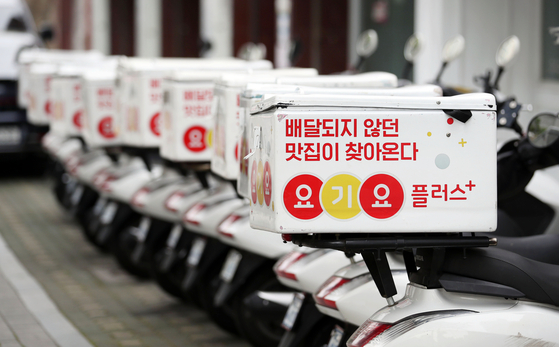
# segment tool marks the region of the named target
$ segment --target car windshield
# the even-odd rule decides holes
[[[24,19],[24,15],[21,10],[22,9],[12,7],[4,6],[0,6],[0,31],[27,31],[28,29]]]

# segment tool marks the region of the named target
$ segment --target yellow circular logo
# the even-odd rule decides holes
[[[264,170],[263,165],[261,159],[258,163],[257,174],[257,191],[258,201],[260,205],[263,205],[264,201],[263,179],[264,174]]]
[[[339,174],[330,178],[324,185],[321,192],[321,201],[325,211],[334,218],[343,219],[350,219],[358,215],[361,211],[358,200],[358,193],[361,182],[360,180],[353,176],[348,174]]]
[[[206,140],[209,148],[212,148],[213,142],[213,129],[210,129],[207,133],[207,138]]]

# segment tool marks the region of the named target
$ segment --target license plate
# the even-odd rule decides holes
[[[291,304],[290,304],[282,322],[282,327],[288,331],[291,331],[296,321],[304,300],[304,293],[296,293]]]
[[[20,143],[22,138],[22,133],[20,128],[15,126],[10,126],[8,127],[0,127],[0,145],[16,145]]]
[[[206,245],[207,241],[205,238],[199,237],[194,240],[187,259],[187,265],[194,267],[198,265],[202,256],[204,250]]]
[[[102,212],[108,202],[106,198],[101,197],[101,198],[98,199],[93,209],[93,214],[97,216]]]
[[[118,207],[118,204],[115,202],[110,202],[104,209],[100,218],[100,222],[104,225],[110,224],[114,218]]]
[[[72,194],[70,200],[72,206],[76,206],[79,202],[81,198],[83,195],[84,190],[84,186],[82,185],[78,185]]]
[[[172,248],[174,249],[178,242],[182,234],[182,226],[179,224],[175,224],[168,238],[166,243],[167,247]]]
[[[139,226],[137,230],[136,236],[139,242],[144,242],[147,236],[151,223],[151,218],[147,217],[143,217],[140,222]]]
[[[235,274],[239,264],[242,258],[242,254],[235,249],[230,250],[226,260],[220,274],[220,278],[225,282],[231,282]]]
[[[336,325],[333,329],[331,333],[331,336],[329,341],[327,347],[339,347],[341,342],[344,335],[344,329],[338,325]]]

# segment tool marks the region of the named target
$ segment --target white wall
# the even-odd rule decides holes
[[[86,21],[85,19],[86,13],[86,0],[75,0],[73,5],[72,24],[72,39],[71,41],[72,49],[82,50],[85,49]]]
[[[200,7],[200,36],[205,40],[210,42],[212,47],[205,55],[205,57],[226,57],[233,56],[233,5],[232,0],[201,0]]]
[[[135,0],[135,55],[139,57],[160,57],[162,52],[161,8],[161,1],[157,0]]]
[[[348,3],[349,8],[348,11],[348,31],[347,62],[347,67],[352,66],[358,61],[358,57],[356,49],[356,45],[357,39],[359,35],[363,29],[361,21],[362,0],[349,0]]]
[[[425,40],[423,51],[418,57],[415,67],[415,81],[421,83],[432,81],[440,65],[442,47],[447,39],[459,33],[465,37],[466,49],[460,58],[449,65],[449,69],[443,75],[442,82],[447,85],[465,86],[477,90],[481,89],[473,81],[473,76],[485,73],[487,69],[492,69],[494,75],[496,69],[495,54],[500,43],[507,37],[513,34],[519,37],[521,44],[520,52],[513,64],[507,68],[500,83],[501,91],[507,95],[514,95],[520,103],[530,104],[534,105],[534,113],[522,112],[520,122],[524,127],[532,116],[541,111],[559,112],[559,83],[542,82],[541,77],[541,22],[542,4],[541,0],[524,1],[526,0],[416,0],[415,29]]]
[[[105,54],[110,54],[111,47],[110,36],[110,15],[109,0],[88,0],[91,2],[92,18],[91,25],[92,23],[92,35],[91,48],[99,51]]]

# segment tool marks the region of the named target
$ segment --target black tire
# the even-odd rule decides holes
[[[171,267],[166,271],[161,270],[162,264],[166,257],[172,250],[167,247],[167,242],[170,232],[170,226],[169,229],[161,230],[161,231],[157,238],[153,238],[150,243],[149,248],[146,255],[149,266],[151,272],[151,276],[163,290],[172,296],[186,301],[186,299],[181,290],[181,281],[185,274],[185,270],[183,266],[179,266],[184,262],[180,259],[176,259]]]
[[[255,317],[249,309],[245,306],[244,302],[247,297],[256,291],[272,291],[276,292],[287,291],[291,291],[279,282],[271,266],[265,266],[260,269],[248,280],[240,291],[235,297],[231,299],[232,306],[238,319],[236,320],[238,325],[237,327],[242,336],[254,346],[261,347],[274,346],[278,345],[285,331],[281,326],[282,321],[272,317],[268,320],[264,320],[260,317]]]
[[[202,308],[208,315],[213,322],[222,329],[235,335],[239,335],[239,332],[237,328],[238,324],[234,318],[231,311],[224,307],[216,307],[214,304],[214,298],[219,288],[220,280],[219,275],[221,271],[221,267],[225,260],[226,254],[205,272],[194,286],[195,292],[195,299]]]
[[[83,214],[83,218],[78,219],[78,221],[82,227],[83,234],[87,240],[101,250],[101,247],[97,244],[96,237],[97,234],[101,225],[100,224],[99,216],[94,214],[93,207]]]
[[[151,277],[149,266],[143,262],[136,264],[132,259],[132,255],[137,243],[137,238],[132,232],[133,228],[138,227],[141,217],[140,215],[135,214],[126,221],[120,230],[116,230],[110,241],[108,243],[113,254],[122,268],[132,275],[142,279],[146,279]]]

